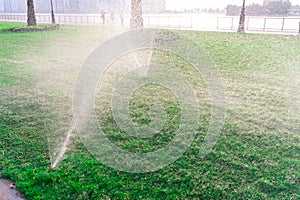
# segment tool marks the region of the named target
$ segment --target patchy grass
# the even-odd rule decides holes
[[[79,68],[88,55],[97,45],[117,32],[116,30],[91,27],[62,26],[60,30],[52,32],[28,33],[0,33],[0,154],[0,168],[2,177],[9,178],[17,184],[17,188],[29,199],[208,199],[300,199],[300,164],[299,109],[300,39],[294,37],[263,35],[241,35],[225,33],[180,32],[204,47],[216,64],[223,78],[227,100],[227,118],[219,140],[211,153],[203,159],[198,158],[198,151],[208,126],[210,102],[207,96],[208,92],[202,80],[193,73],[193,68],[181,58],[169,55],[163,57],[158,51],[154,56],[155,60],[166,62],[188,79],[198,98],[203,112],[197,138],[183,157],[167,167],[156,172],[143,174],[133,174],[116,171],[96,161],[87,151],[78,138],[74,137],[67,156],[53,173],[49,168],[53,153],[58,141],[63,138],[70,125],[72,118],[71,106],[73,85]],[[167,91],[158,87],[149,87],[137,92],[131,103],[131,115],[136,123],[149,123],[148,109],[152,102],[156,101],[165,106],[169,117],[166,127],[154,139],[141,141],[125,135],[116,125],[106,104],[111,94],[110,89],[120,73],[112,68],[103,81],[104,88],[98,90],[96,102],[102,109],[97,110],[99,119],[110,139],[116,144],[125,149],[136,152],[146,152],[159,148],[169,142],[178,125],[180,114],[180,108],[176,99]],[[0,23],[0,27],[16,26],[8,23]]]
[[[16,22],[1,22],[0,25],[0,32],[8,31],[17,32],[35,31],[40,31],[53,29],[53,30],[57,28],[57,25],[47,24],[37,24],[37,26],[34,26],[28,27],[26,23]]]

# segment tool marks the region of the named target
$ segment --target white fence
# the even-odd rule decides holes
[[[222,15],[206,14],[162,14],[156,15],[144,15],[144,26],[147,27],[172,28],[177,29],[206,30],[212,30],[216,31],[220,30],[227,31],[237,31],[239,20],[239,16],[231,17]],[[246,31],[263,32],[272,32],[298,34],[299,30],[300,17],[246,17],[246,22],[245,27]],[[56,23],[63,24],[93,25],[103,25],[101,16],[97,14],[55,14]],[[0,21],[6,21],[25,22],[27,18],[26,14],[0,14]],[[120,16],[115,15],[113,22],[108,14],[104,25],[111,26],[121,25],[121,20]],[[40,23],[51,23],[51,18],[50,14],[36,14],[37,22]],[[124,26],[129,26],[130,20],[130,15],[124,15]]]

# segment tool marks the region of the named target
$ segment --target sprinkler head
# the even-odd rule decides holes
[[[50,167],[51,171],[54,171],[56,169],[54,168],[56,167],[52,166]]]

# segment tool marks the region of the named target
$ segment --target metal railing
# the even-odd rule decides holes
[[[279,32],[292,33],[296,33],[300,30],[298,25],[300,21],[300,17],[248,17],[246,19],[245,28],[247,31],[251,31],[272,32]],[[236,30],[238,27],[239,17],[218,17],[218,25],[217,29],[228,29],[230,26],[230,30]]]
[[[237,31],[239,20],[239,16],[228,16],[197,14],[154,14],[152,15],[144,15],[144,27],[170,28],[179,29],[204,30],[208,30]],[[250,16],[246,18],[245,29],[250,32],[252,31],[257,32],[269,32],[290,33],[297,34],[299,31],[299,27],[300,17],[256,17]],[[55,14],[56,22],[60,24],[90,25],[103,25],[102,19],[100,14]],[[26,22],[27,18],[26,14],[0,14],[0,21]],[[37,22],[40,23],[51,23],[51,14],[36,14]],[[113,22],[107,14],[104,25],[110,26],[115,25],[120,25],[121,21],[120,17],[116,16]],[[124,26],[129,26],[130,22],[130,15],[124,15]]]

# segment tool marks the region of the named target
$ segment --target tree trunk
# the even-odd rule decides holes
[[[142,9],[142,0],[131,0],[131,14],[130,27],[133,29],[138,28],[142,28],[143,26]]]
[[[243,4],[240,17],[239,26],[237,32],[240,33],[245,33],[245,0],[243,0]]]
[[[34,4],[33,0],[27,0],[27,25],[30,26],[36,26],[36,20],[34,8]]]
[[[52,25],[53,24],[57,23],[55,21],[55,17],[53,5],[53,1],[51,0],[50,0],[51,12]]]

